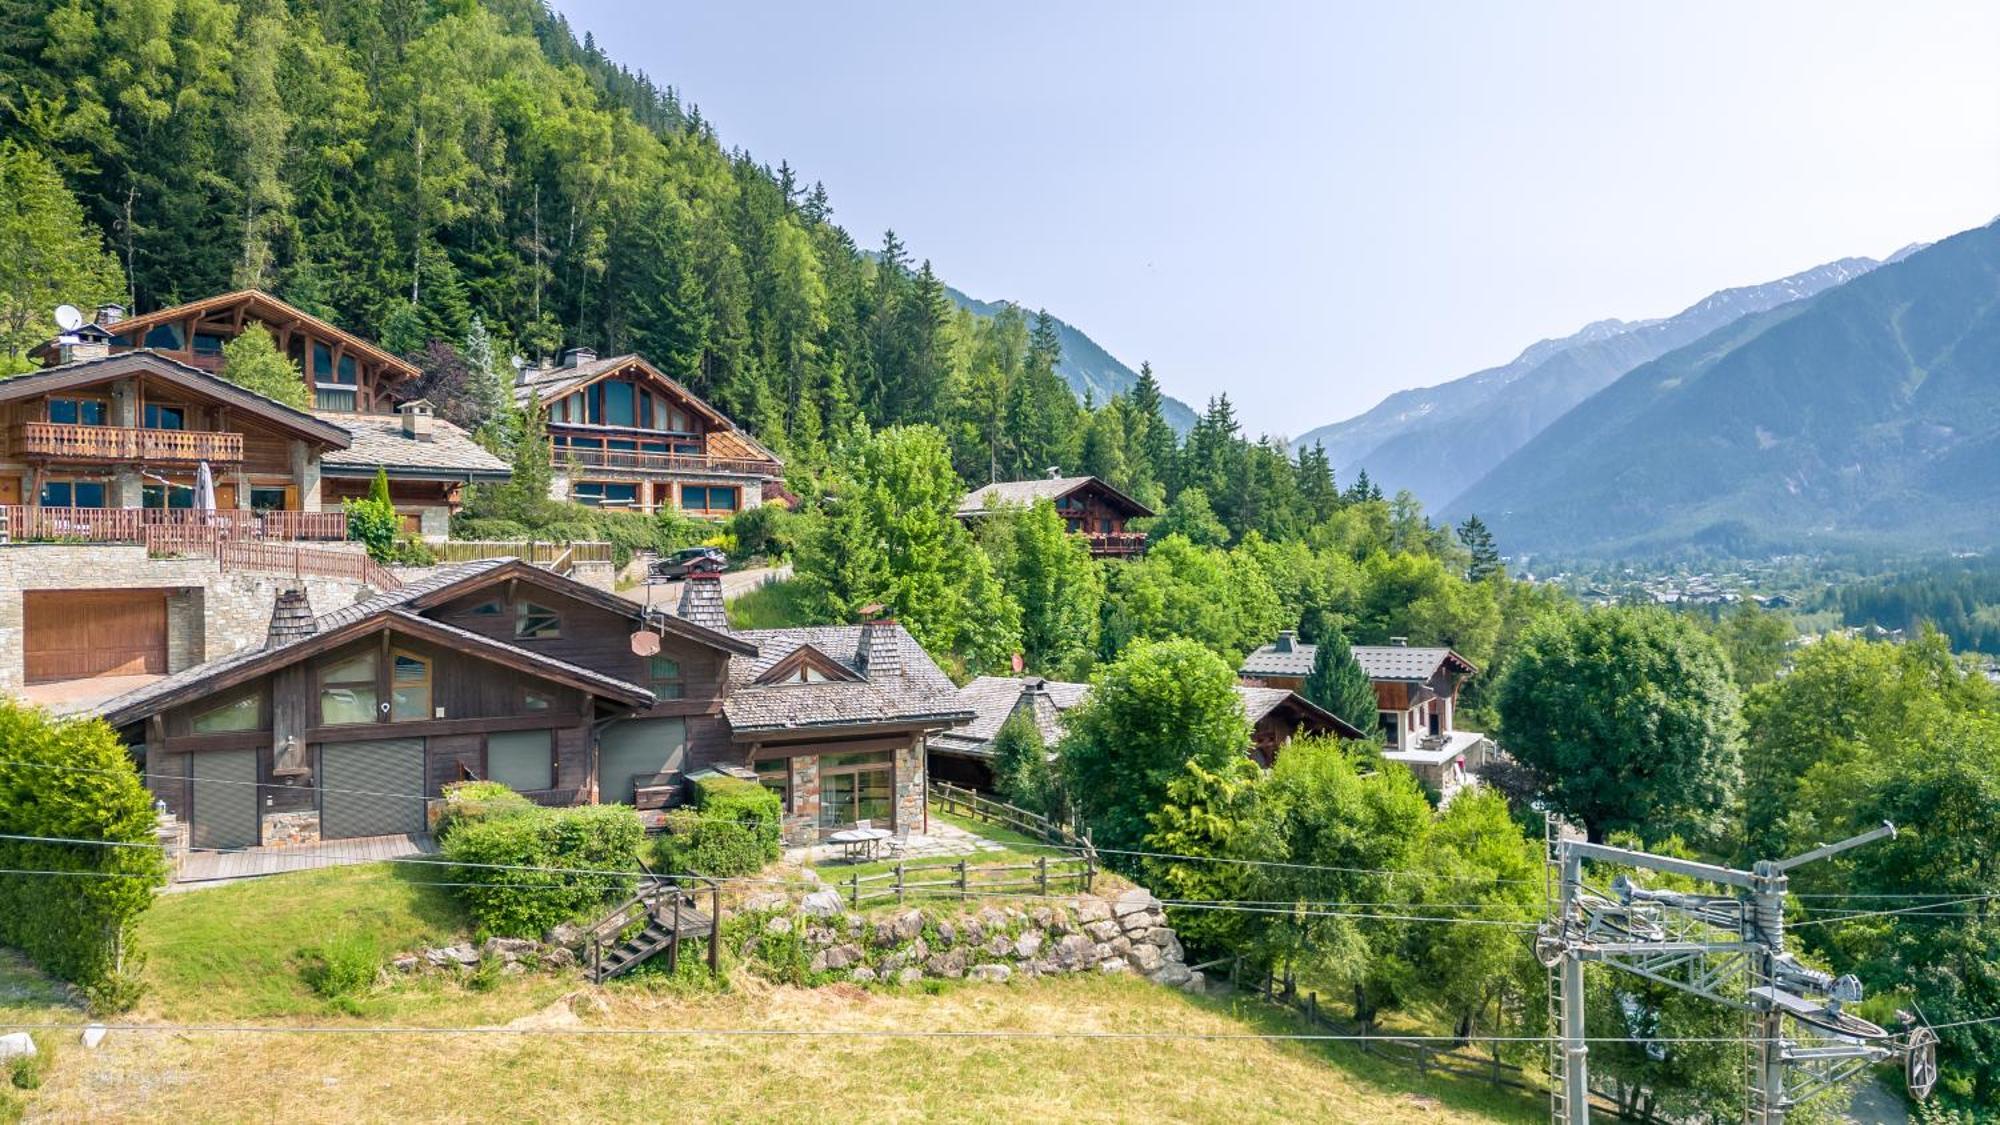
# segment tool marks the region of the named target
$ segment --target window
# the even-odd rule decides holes
[[[106,507],[106,487],[103,482],[54,480],[44,482],[38,502],[45,507],[68,507],[101,509]]]
[[[550,639],[559,637],[561,628],[560,616],[553,610],[530,602],[521,602],[516,605],[516,616],[515,635],[517,639]]]
[[[354,358],[350,356],[343,356],[339,361],[336,367],[333,381],[347,385],[356,385],[358,381],[357,367]]]
[[[165,509],[188,510],[193,508],[193,489],[191,485],[169,484],[145,484],[142,488],[142,507],[152,509]]]
[[[681,486],[681,508],[690,511],[719,512],[736,510],[740,491],[734,486]]]
[[[52,423],[100,426],[107,424],[108,406],[105,401],[92,399],[72,399],[50,398],[48,402],[48,421]]]
[[[633,451],[639,447],[636,442],[628,439],[611,439],[606,442],[607,448],[611,450]]]
[[[603,446],[603,440],[598,438],[571,437],[568,442],[568,447],[578,449],[601,450]]]
[[[183,338],[181,326],[175,323],[162,323],[154,326],[146,331],[143,343],[143,347],[171,350],[180,350],[183,346]]]
[[[607,425],[630,427],[635,425],[637,420],[635,406],[634,387],[630,382],[615,381],[601,384],[603,399],[602,422]]]
[[[668,408],[662,411],[666,417],[666,422],[663,428],[672,432],[681,433],[693,433],[693,428],[688,414],[678,408]]]
[[[345,412],[355,412],[357,408],[357,396],[355,390],[332,389],[321,387],[315,389],[315,409],[324,411]]]
[[[288,493],[286,488],[261,488],[253,487],[250,491],[250,505],[253,511],[261,512],[286,510],[288,506]]]
[[[862,820],[889,822],[894,818],[894,770],[892,753],[886,751],[822,756],[819,763],[821,790],[820,826],[834,827]]]
[[[432,702],[432,673],[430,661],[410,653],[398,651],[392,655],[391,720],[401,722],[426,720],[433,717]]]
[[[147,403],[144,408],[144,428],[159,430],[184,430],[186,418],[185,407]]]
[[[261,691],[252,691],[198,713],[192,718],[191,725],[194,733],[217,733],[257,730],[260,724],[261,714]]]
[[[763,682],[777,684],[808,684],[830,682],[831,678],[816,666],[810,663],[801,663],[797,668],[778,679]]]
[[[371,722],[376,721],[378,686],[376,681],[377,659],[375,653],[363,653],[325,668],[320,675],[320,723],[327,726]]]
[[[328,345],[316,342],[311,345],[312,366],[311,371],[313,380],[317,383],[333,382],[334,368],[332,361],[331,350]]]
[[[793,807],[790,798],[790,758],[756,762],[755,767],[759,783],[779,796],[782,810],[789,813]]]
[[[470,616],[499,616],[503,611],[502,604],[496,600],[481,603],[471,608],[468,612]]]
[[[487,778],[520,792],[548,790],[553,787],[554,763],[552,731],[546,730],[526,730],[494,733],[487,736]]]
[[[701,454],[702,450],[700,445],[688,443],[677,443],[672,446],[672,451],[677,454],[696,455]]]
[[[572,488],[572,498],[577,502],[588,506],[607,507],[631,507],[637,505],[637,485],[632,483],[600,482],[577,482]]]
[[[659,700],[684,698],[685,685],[681,668],[678,662],[667,657],[655,655],[649,659],[649,686]]]
[[[212,357],[221,355],[224,344],[223,337],[210,333],[198,333],[194,335],[193,350],[196,355]]]

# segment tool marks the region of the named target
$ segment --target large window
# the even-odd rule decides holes
[[[506,785],[520,793],[553,789],[554,764],[552,732],[547,730],[526,730],[493,733],[487,736],[487,779]]]
[[[355,390],[320,387],[315,389],[315,410],[353,413],[357,408],[357,395]]]
[[[90,399],[52,398],[47,401],[48,421],[52,423],[101,426],[107,424],[108,414],[108,404],[102,400]]]
[[[830,829],[868,819],[879,826],[889,826],[894,820],[894,772],[892,751],[821,756],[819,767],[821,794],[820,826]]]
[[[250,491],[250,503],[252,510],[259,512],[288,510],[289,491],[283,487],[253,487]]]
[[[398,651],[392,655],[391,720],[401,722],[426,720],[433,716],[432,704],[433,690],[431,661],[408,652]]]
[[[555,611],[533,603],[524,601],[516,604],[516,620],[515,635],[517,639],[552,639],[561,636],[561,618]]]
[[[100,481],[68,480],[50,480],[44,482],[39,497],[39,502],[42,506],[88,508],[100,509],[106,507],[106,485]]]
[[[378,696],[377,673],[377,656],[373,653],[363,653],[324,668],[320,676],[320,722],[328,726],[372,722],[376,721]]]
[[[163,430],[184,430],[186,426],[186,411],[184,407],[151,403],[147,403],[144,408],[144,427],[148,429]]]
[[[611,507],[631,507],[637,504],[637,485],[633,483],[582,481],[572,486],[572,498],[577,502],[588,506]]]
[[[688,511],[707,512],[734,512],[739,504],[739,491],[736,487],[685,485],[681,489],[681,508]]]
[[[149,483],[142,486],[142,507],[153,509],[171,509],[184,510],[193,509],[193,485]]]
[[[184,342],[181,326],[176,323],[161,323],[147,330],[142,346],[166,350],[180,350]]]
[[[755,767],[759,783],[779,796],[782,810],[788,813],[792,810],[791,793],[790,759],[784,758],[756,762]]]
[[[237,696],[219,705],[211,707],[194,715],[190,724],[195,733],[219,733],[257,730],[260,724],[262,695],[260,690],[253,690]]]
[[[601,384],[603,397],[602,423],[606,425],[629,427],[635,426],[637,422],[634,387],[630,382],[611,381]]]

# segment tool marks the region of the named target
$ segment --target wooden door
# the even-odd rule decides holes
[[[215,484],[216,505],[217,511],[227,511],[234,510],[237,506],[237,487],[233,484]]]
[[[19,505],[23,502],[22,497],[23,493],[21,477],[16,476],[0,476],[0,505]]]
[[[110,675],[167,673],[167,591],[134,590],[24,591],[24,677],[29,684]]]

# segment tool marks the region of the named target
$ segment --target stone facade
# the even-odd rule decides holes
[[[788,844],[797,845],[816,841],[821,804],[817,754],[797,757],[790,759],[792,807],[783,820],[783,835]]]
[[[788,847],[816,843],[820,837],[821,787],[819,772],[819,755],[800,755],[790,759],[791,806],[782,819],[782,836]],[[895,822],[897,827],[920,833],[925,825],[927,790],[925,766],[927,756],[922,740],[894,751],[895,799]]]
[[[320,813],[316,810],[277,812],[265,813],[262,818],[262,845],[266,847],[280,847],[316,844],[320,842]]]
[[[918,737],[910,746],[896,751],[894,772],[896,780],[895,793],[897,825],[921,833],[925,823],[927,788],[926,768],[927,756],[924,741]]]

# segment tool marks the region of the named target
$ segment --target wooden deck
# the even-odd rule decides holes
[[[413,856],[436,854],[439,850],[434,836],[406,834],[333,840],[321,844],[224,851],[190,850],[183,859],[174,881],[166,889],[169,893],[201,889],[239,880],[337,866],[377,862]]]

